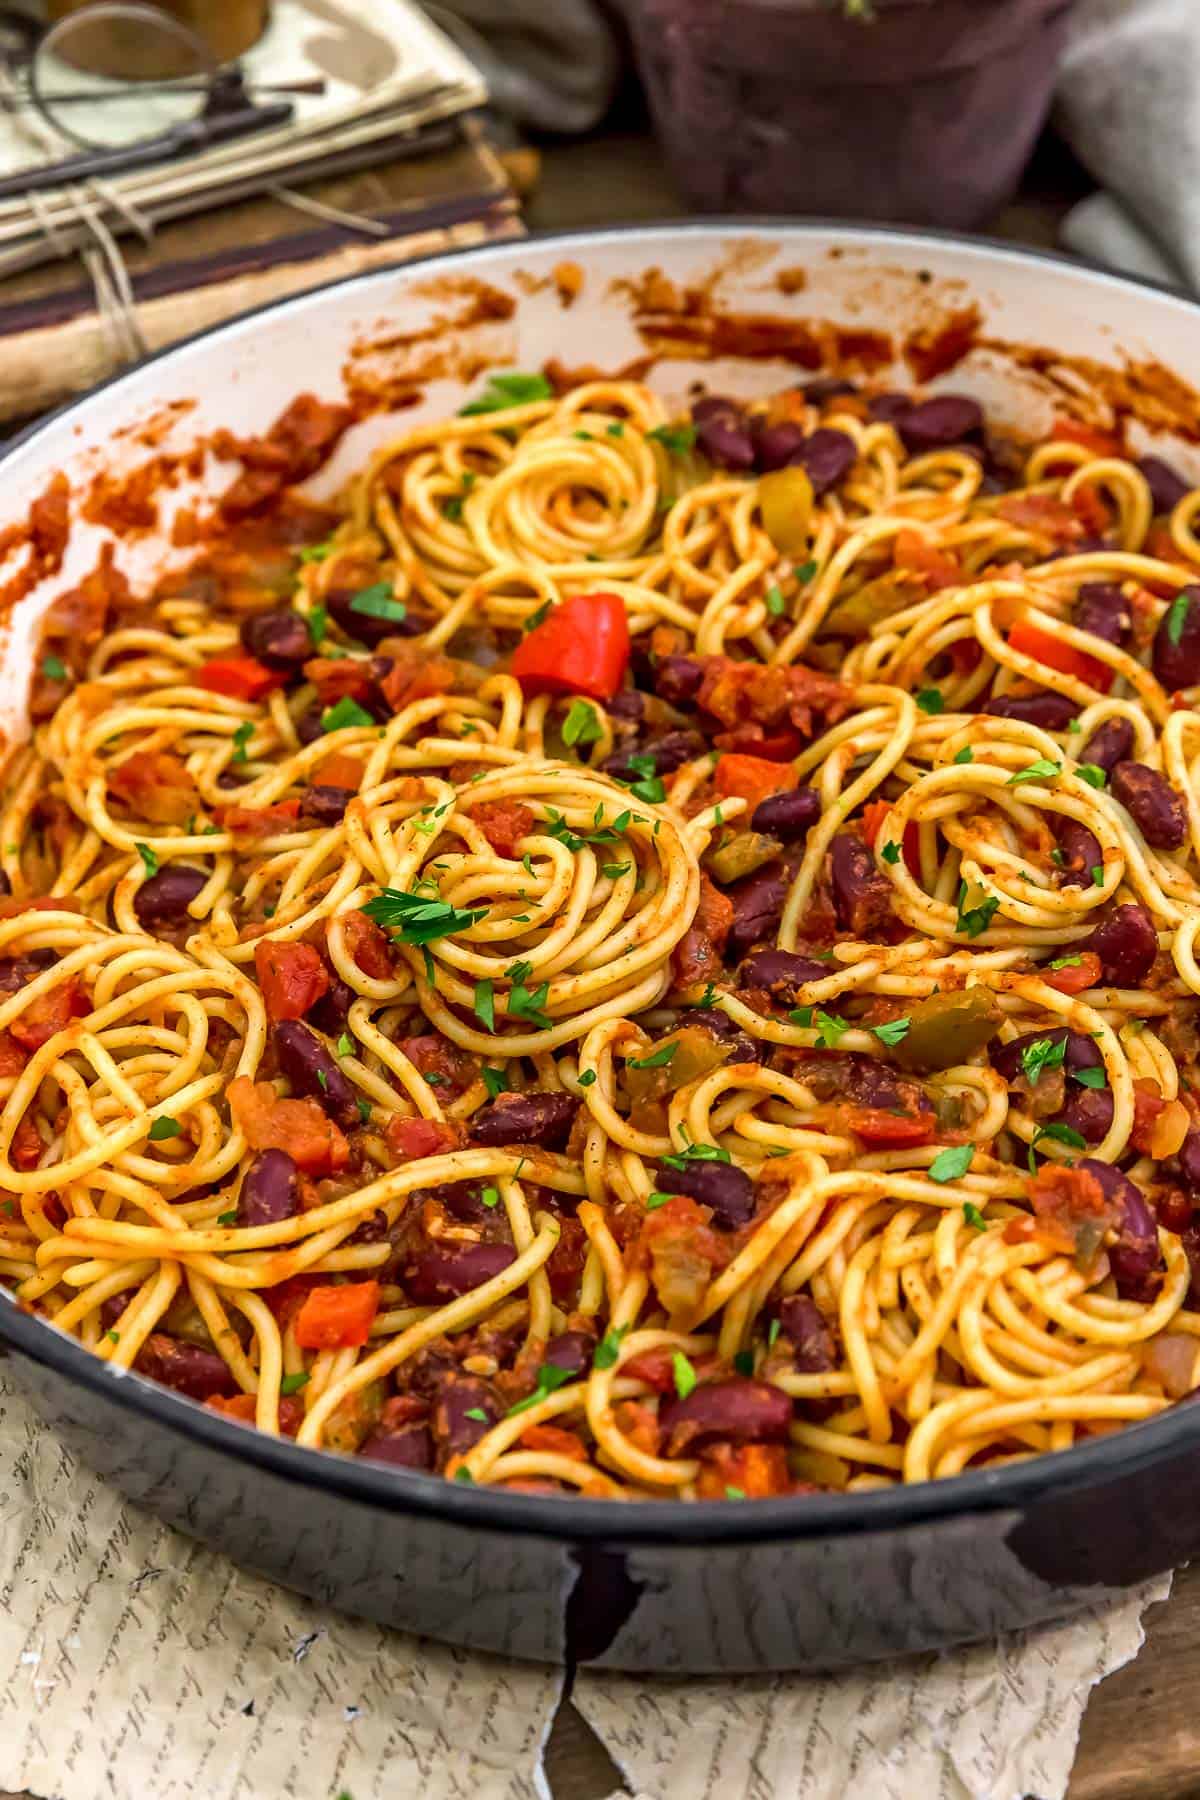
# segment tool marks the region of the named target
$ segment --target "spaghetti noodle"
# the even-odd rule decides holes
[[[875,394],[824,381],[751,407],[707,396],[679,421],[641,384],[597,380],[556,396],[542,378],[501,375],[459,416],[420,426],[375,455],[331,513],[293,492],[240,493],[196,566],[135,597],[109,560],[50,609],[33,697],[35,732],[5,771],[0,926],[0,1272],[19,1298],[115,1367],[139,1370],[268,1433],[477,1483],[588,1495],[732,1499],[926,1479],[1057,1449],[1157,1412],[1194,1388],[1200,1337],[1198,1050],[1200,566],[1200,492],[1096,430],[1069,423],[1032,448],[1000,437],[968,398]]]

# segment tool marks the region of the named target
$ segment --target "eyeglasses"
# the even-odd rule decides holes
[[[323,93],[324,80],[255,85],[253,94],[237,65],[219,65],[202,39],[172,16],[140,0],[103,0],[65,18],[24,50],[18,92],[0,99],[11,110],[31,108],[60,140],[80,146],[77,152],[0,179],[0,199],[96,176],[117,174],[204,149],[227,140],[287,123],[294,112],[290,99],[274,98],[261,103],[255,96]]]

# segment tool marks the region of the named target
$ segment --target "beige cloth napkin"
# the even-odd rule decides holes
[[[38,1421],[6,1367],[0,1365],[0,1688],[4,1703],[0,1787],[62,1800],[549,1800],[540,1758],[563,1687],[561,1672],[464,1653],[337,1615],[235,1568],[224,1556],[174,1533],[82,1469]],[[573,1698],[635,1790],[651,1800],[990,1800],[1063,1800],[1088,1691],[1141,1647],[1143,1611],[1170,1588],[1166,1577],[1067,1625],[975,1649],[822,1678],[649,1679],[580,1672]]]

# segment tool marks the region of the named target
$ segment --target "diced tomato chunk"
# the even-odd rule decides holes
[[[466,1141],[466,1129],[459,1121],[438,1121],[421,1117],[405,1119],[394,1115],[384,1128],[384,1137],[389,1147],[400,1161],[413,1161],[450,1152],[463,1146]]]
[[[483,802],[472,808],[470,815],[497,854],[510,858],[516,857],[516,845],[534,829],[535,821],[532,811],[522,804],[507,800]]]
[[[252,840],[284,833],[298,821],[300,803],[299,799],[288,799],[264,808],[250,808],[233,804],[214,810],[215,820],[237,838]]]
[[[139,750],[108,771],[107,785],[110,792],[125,803],[139,817],[155,823],[184,823],[200,806],[199,794],[183,761],[172,753],[165,751],[143,752]]]
[[[391,979],[395,972],[389,940],[380,927],[358,909],[340,916],[345,944],[351,958],[362,972],[370,978],[384,980]]]
[[[20,1074],[29,1060],[27,1051],[18,1043],[8,1031],[0,1029],[0,1078],[12,1077]]]
[[[285,685],[287,678],[286,672],[272,669],[250,656],[235,656],[213,660],[200,666],[195,675],[196,683],[207,690],[234,699],[253,702],[259,700],[275,688]]]
[[[361,1282],[323,1285],[312,1289],[295,1319],[294,1332],[296,1343],[305,1349],[323,1349],[357,1347],[366,1343],[371,1325],[379,1308],[380,1285],[375,1279]]]
[[[792,764],[739,753],[725,753],[720,758],[713,776],[713,787],[722,798],[741,798],[747,800],[751,813],[762,799],[795,787],[797,778]]]
[[[717,1443],[702,1451],[702,1466],[697,1482],[697,1496],[702,1499],[758,1499],[779,1496],[795,1490],[787,1463],[786,1447],[780,1444],[747,1443],[743,1444]]]
[[[1078,962],[1066,964],[1058,969],[1047,967],[1041,972],[1042,978],[1047,985],[1066,995],[1077,995],[1096,985],[1101,978],[1102,968],[1099,957],[1092,951],[1078,952]]]
[[[553,609],[544,621],[525,634],[513,653],[512,672],[527,694],[579,693],[603,700],[614,696],[622,685],[631,650],[625,604],[619,596],[603,593],[572,596]]]
[[[894,566],[897,570],[920,575],[932,591],[963,584],[964,575],[960,565],[953,555],[929,541],[917,531],[903,530],[897,534],[893,551]]]
[[[676,947],[673,960],[677,986],[689,988],[713,979],[720,970],[727,940],[734,916],[733,902],[714,885],[703,870],[700,875],[700,892],[698,906],[691,924]]]
[[[1056,418],[1049,434],[1049,440],[1066,442],[1079,445],[1102,457],[1118,457],[1123,454],[1119,438],[1115,434],[1080,420],[1064,416]]]
[[[364,772],[364,765],[362,759],[345,752],[336,752],[320,764],[314,778],[319,784],[356,790],[360,787]]]
[[[936,1132],[936,1119],[933,1113],[910,1115],[893,1112],[885,1108],[860,1105],[848,1105],[838,1109],[839,1122],[869,1145],[883,1147],[895,1147],[926,1144],[932,1141]]]
[[[330,988],[330,978],[318,952],[308,944],[258,940],[254,953],[257,978],[263,992],[268,1014],[273,1021],[302,1018]]]
[[[45,1148],[33,1119],[26,1112],[19,1121],[12,1141],[10,1154],[13,1167],[21,1171],[29,1171],[37,1167]]]
[[[275,1148],[288,1152],[302,1171],[313,1176],[339,1173],[349,1161],[349,1144],[338,1127],[312,1098],[279,1098],[270,1082],[256,1083],[242,1075],[230,1083],[227,1092],[232,1117],[252,1150]]]
[[[562,1427],[546,1424],[534,1424],[526,1427],[519,1440],[524,1449],[563,1456],[575,1461],[584,1462],[588,1460],[587,1449],[578,1434]]]
[[[69,1025],[72,1019],[85,1016],[91,1011],[91,1002],[78,977],[73,975],[38,998],[10,1024],[9,1030],[18,1043],[31,1051],[36,1050]]]

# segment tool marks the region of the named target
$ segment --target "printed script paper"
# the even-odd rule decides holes
[[[1092,1686],[1137,1655],[1143,1641],[1142,1612],[1170,1592],[1169,1575],[1140,1587],[1118,1606],[1089,1612],[1062,1626],[1009,1636],[997,1644],[875,1666],[864,1671],[802,1680],[787,1677],[673,1681],[580,1673],[571,1697],[641,1800],[925,1800],[1064,1800],[1083,1714]]]
[[[42,1425],[0,1367],[0,1755],[0,1787],[61,1800],[333,1800],[530,1800],[546,1792],[540,1780],[541,1750],[562,1688],[559,1671],[463,1653],[333,1614],[236,1568],[227,1559],[155,1521],[77,1465]]]
[[[562,1688],[560,1672],[451,1650],[330,1613],[253,1575],[152,1519],[80,1467],[40,1423],[0,1363],[0,1788],[58,1800],[362,1800],[547,1800],[541,1753]],[[1166,1578],[1070,1625],[973,1650],[834,1677],[668,1681],[580,1672],[573,1697],[634,1788],[652,1800],[1024,1800],[1062,1800],[1089,1689],[1141,1647],[1141,1611],[1168,1591]]]

